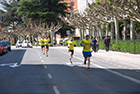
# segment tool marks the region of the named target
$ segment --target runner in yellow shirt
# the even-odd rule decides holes
[[[42,38],[39,42],[41,43],[41,49],[44,56],[45,52],[44,49],[45,51],[44,47],[45,43],[44,45],[44,40],[45,40],[43,36]]]
[[[70,55],[70,58],[69,59],[71,64],[72,64],[72,60],[74,52],[74,47],[76,47],[76,45],[75,40],[74,42],[72,37],[70,37],[70,41],[67,41],[66,44],[67,45],[69,50],[68,51]]]
[[[89,35],[87,33],[85,39],[82,40],[80,44],[82,47],[83,45],[83,55],[85,59],[84,62],[85,65],[86,63],[87,59],[88,61],[88,70],[90,70],[90,57],[92,56],[91,53],[92,41],[93,40],[89,39]]]
[[[49,45],[50,39],[46,37],[46,39],[44,40],[46,48],[46,57],[48,57]]]

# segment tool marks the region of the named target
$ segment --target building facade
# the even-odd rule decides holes
[[[77,10],[78,8],[78,0],[60,0],[60,1],[68,3],[68,6],[72,7],[71,8],[69,11]]]
[[[61,0],[61,1],[69,3],[68,6],[72,7],[71,8],[70,12],[71,11],[75,11],[79,13],[83,13],[84,12],[87,7],[88,9],[88,3],[91,3],[97,1],[95,0]],[[80,36],[80,32],[78,28],[75,30],[75,35],[78,36]]]

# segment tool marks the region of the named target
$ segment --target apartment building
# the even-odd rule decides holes
[[[73,8],[69,11],[75,11],[81,13],[83,13],[84,12],[87,7],[88,9],[88,3],[91,3],[97,1],[95,0],[61,0],[61,1],[69,3],[68,6],[71,6]],[[74,30],[76,31],[75,34],[76,36],[80,36],[80,32],[79,29]]]
[[[69,11],[77,10],[78,8],[78,2],[77,1],[79,0],[61,0],[59,1],[67,2],[69,4],[67,5],[71,7],[71,10]]]

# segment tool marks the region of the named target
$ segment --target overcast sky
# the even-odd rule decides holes
[[[0,9],[3,9],[1,3],[0,5]],[[5,1],[9,1],[11,0],[7,0]],[[0,0],[0,1],[4,1],[2,0]]]

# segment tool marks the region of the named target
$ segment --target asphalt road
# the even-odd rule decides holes
[[[75,48],[75,52],[74,57],[72,60],[73,61],[73,65],[71,65],[68,61],[69,55],[66,47],[50,47],[49,53],[49,57],[47,57],[41,53],[41,52],[40,48],[18,48],[12,47],[12,51],[2,56],[0,56],[0,94],[140,94],[140,65],[137,65],[132,63],[122,62],[114,60],[109,60],[109,59],[98,56],[97,57],[95,52],[91,59],[91,69],[89,72],[87,69],[87,65],[84,65],[83,62],[82,52],[81,48]]]

